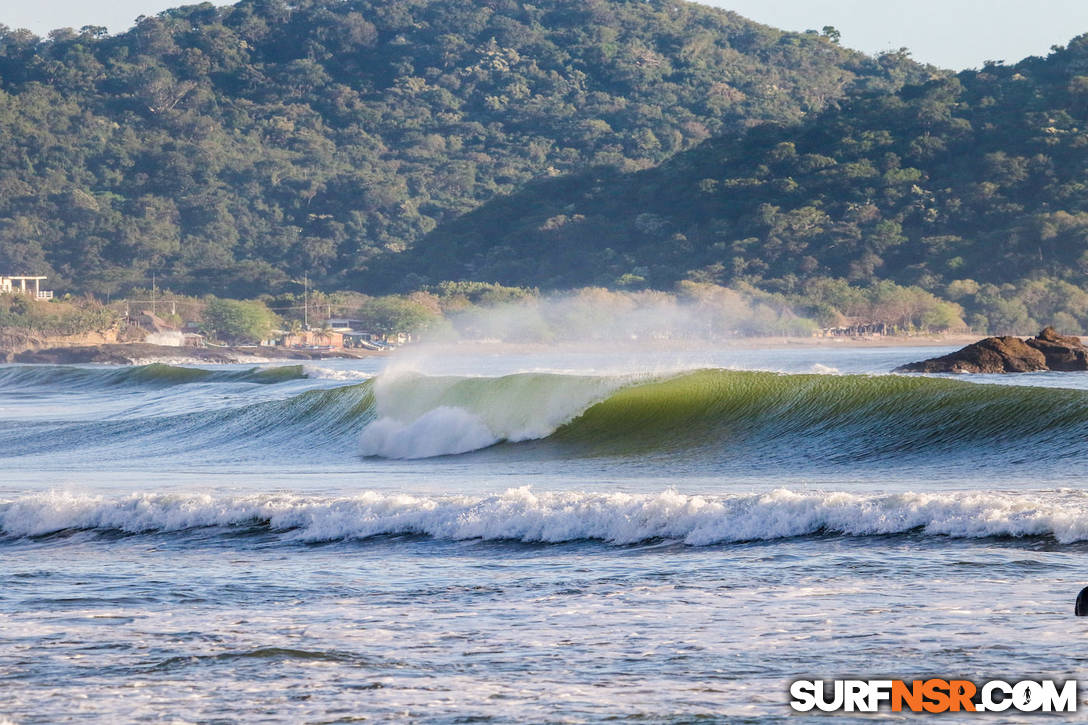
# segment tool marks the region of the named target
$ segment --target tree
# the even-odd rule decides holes
[[[423,302],[399,296],[374,297],[363,304],[356,314],[359,320],[370,329],[383,335],[404,332],[414,333],[424,330],[439,319],[440,314]]]
[[[211,297],[208,301],[203,315],[206,329],[218,339],[233,344],[253,344],[267,338],[275,328],[278,322],[276,315],[261,301],[243,301]]]

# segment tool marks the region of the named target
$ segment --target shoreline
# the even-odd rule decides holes
[[[401,348],[400,352],[407,355],[414,351],[427,352],[440,351],[444,354],[459,356],[515,354],[526,355],[547,352],[590,352],[603,351],[624,353],[719,350],[728,349],[760,350],[789,349],[865,349],[931,347],[962,347],[982,339],[974,334],[953,334],[949,335],[858,337],[759,337],[734,338],[711,341],[671,340],[656,340],[651,342],[631,341],[599,341],[544,343],[525,343],[494,341],[424,342]]]
[[[9,363],[55,365],[94,364],[135,365],[162,363],[178,365],[195,364],[262,364],[277,361],[307,361],[333,359],[359,359],[385,356],[389,353],[377,351],[332,350],[301,350],[272,347],[239,347],[207,348],[164,346],[145,343],[104,343],[105,344],[59,346],[13,352],[0,350],[0,360]]]
[[[274,347],[240,347],[206,348],[163,346],[144,343],[102,343],[86,345],[61,345],[16,351],[0,351],[0,362],[49,365],[88,364],[141,365],[155,362],[182,365],[189,364],[260,364],[277,361],[301,361],[335,359],[360,359],[390,356],[390,352],[363,350],[303,350]],[[649,343],[637,341],[610,342],[510,343],[495,341],[464,341],[452,343],[418,343],[399,350],[409,353],[414,350],[433,350],[437,348],[454,355],[491,354],[528,354],[544,352],[585,351],[605,346],[609,349],[636,352],[650,350],[670,351],[733,348],[742,349],[851,348],[960,347],[979,341],[979,337],[972,334],[853,337],[756,337],[727,339],[716,341],[656,340]]]

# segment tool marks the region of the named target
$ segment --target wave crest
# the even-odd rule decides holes
[[[928,456],[997,445],[1004,455],[1061,458],[1084,454],[1088,432],[1088,394],[1083,391],[976,384],[950,380],[900,376],[790,375],[750,371],[700,370],[663,378],[595,377],[548,374],[520,374],[497,378],[378,377],[374,387],[376,420],[364,431],[362,453],[404,459],[459,453],[499,443],[545,439],[562,456],[625,456],[655,453],[836,463],[920,454]]]
[[[362,432],[361,449],[363,455],[405,459],[457,454],[485,448],[500,442],[517,442],[545,438],[593,404],[632,381],[632,377],[567,375],[538,373],[523,373],[494,378],[452,377],[430,377],[412,373],[380,375],[374,382],[375,418]]]

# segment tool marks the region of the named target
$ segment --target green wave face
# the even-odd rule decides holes
[[[264,384],[275,384],[305,378],[305,373],[301,365],[292,365],[249,369],[245,370],[212,370],[170,365],[159,362],[122,370],[114,375],[112,380],[113,384],[137,383],[169,386],[197,382],[244,382]]]
[[[703,370],[666,377],[635,378],[524,374],[493,378],[437,378],[402,376],[375,380],[375,419],[363,432],[362,454],[384,457],[413,458],[464,453],[504,443],[492,456],[520,451],[547,458],[674,456],[709,462],[727,460],[836,463],[903,456],[954,453],[1022,459],[1031,456],[1066,457],[1085,453],[1088,436],[1088,392],[978,384],[952,380],[899,376],[790,375],[761,372]]]
[[[552,442],[589,454],[628,455],[651,451],[683,451],[745,447],[749,450],[775,449],[778,455],[839,460],[854,460],[904,454],[953,450],[981,444],[1014,447],[1040,445],[1039,454],[1068,456],[1084,450],[1088,423],[1088,394],[1082,391],[975,384],[942,379],[895,376],[784,375],[775,373],[705,370],[668,379],[627,387],[594,405],[551,435]]]
[[[57,387],[76,384],[89,388],[130,385],[166,387],[194,383],[245,383],[274,384],[305,378],[306,374],[302,365],[291,365],[240,370],[214,370],[157,363],[139,366],[116,368],[95,367],[89,368],[70,366],[44,366],[32,365],[7,367],[0,371],[0,387],[20,387],[29,385],[48,387]]]

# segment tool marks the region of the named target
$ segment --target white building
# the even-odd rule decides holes
[[[16,292],[30,295],[39,300],[47,300],[53,298],[53,292],[48,290],[40,290],[40,282],[48,278],[44,276],[21,276],[17,275],[9,276],[0,275],[0,293],[7,293]],[[29,282],[33,283],[33,288],[28,288],[27,283]]]

